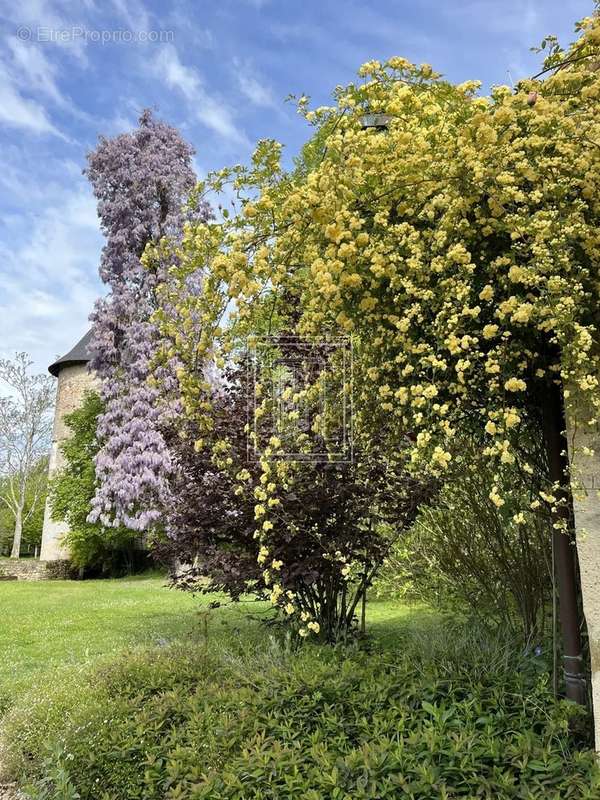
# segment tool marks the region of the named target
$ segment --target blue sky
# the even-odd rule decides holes
[[[396,55],[431,64],[453,81],[480,78],[486,91],[491,84],[513,82],[536,71],[539,57],[529,51],[548,32],[570,42],[574,21],[593,12],[592,0],[428,0],[199,0],[0,0],[0,353],[6,356],[17,350],[29,351],[39,370],[69,349],[84,332],[95,297],[103,291],[96,272],[102,243],[93,198],[81,171],[99,133],[112,136],[133,126],[140,111],[148,105],[177,127],[195,147],[198,174],[229,164],[246,161],[256,140],[269,135],[283,142],[290,159],[307,136],[305,125],[285,99],[290,93],[311,95],[317,105],[327,102],[334,85],[349,82],[363,61]]]

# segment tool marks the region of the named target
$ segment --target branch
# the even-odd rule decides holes
[[[32,515],[35,510],[36,510],[42,489],[46,484],[46,480],[44,475],[40,475],[35,482],[34,496],[24,520],[25,523]]]
[[[569,58],[559,63],[546,68],[530,78],[530,80],[535,80],[545,74],[554,70],[558,71],[564,67],[577,62],[590,58],[596,54],[589,53],[581,56]]]
[[[0,501],[4,502],[5,504],[13,515],[15,517],[18,509],[14,508],[7,498],[5,496],[1,495],[0,496]]]

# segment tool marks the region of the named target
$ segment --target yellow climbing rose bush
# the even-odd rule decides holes
[[[480,96],[478,81],[453,86],[426,64],[416,65],[398,57],[362,65],[357,82],[336,89],[332,106],[311,109],[307,97],[299,98],[299,111],[316,131],[302,161],[292,172],[282,169],[280,144],[261,141],[249,166],[220,171],[199,188],[199,194],[227,189],[237,197],[237,211],[218,221],[188,227],[163,301],[177,309],[177,325],[165,314],[162,327],[171,352],[181,359],[180,383],[185,412],[210,426],[210,409],[205,400],[205,373],[197,366],[226,359],[243,337],[285,329],[306,337],[350,336],[355,342],[354,418],[362,431],[382,414],[396,421],[399,432],[410,432],[412,466],[441,477],[450,468],[460,445],[457,434],[475,430],[485,437],[484,455],[505,465],[517,462],[524,471],[533,470],[519,448],[521,427],[537,413],[550,385],[560,381],[567,404],[587,409],[584,424],[594,425],[600,404],[598,330],[600,297],[600,21],[592,17],[578,24],[578,40],[564,51],[555,44],[541,74],[512,88],[496,86],[489,97]],[[274,461],[266,456],[270,485],[294,472],[284,460]],[[259,535],[267,550],[273,523],[268,513],[262,520]],[[203,292],[183,291],[191,276],[203,274]],[[495,488],[489,497],[500,508],[505,500]]]

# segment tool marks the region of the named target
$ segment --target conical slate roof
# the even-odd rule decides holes
[[[85,364],[90,360],[90,356],[88,349],[91,340],[92,330],[90,329],[68,353],[60,358],[48,367],[48,370],[53,376],[58,377],[60,371],[63,367],[77,364]]]

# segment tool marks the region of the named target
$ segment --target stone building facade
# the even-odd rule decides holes
[[[67,354],[49,366],[49,372],[57,378],[57,392],[51,449],[49,461],[49,478],[62,466],[63,460],[60,445],[69,436],[69,430],[65,423],[64,418],[81,404],[84,394],[96,387],[96,380],[88,368],[89,355],[88,348],[91,337],[91,330]],[[53,561],[67,559],[68,553],[61,542],[61,538],[68,529],[66,523],[52,521],[51,510],[47,501],[44,516],[40,559],[44,561]]]
[[[588,426],[580,425],[573,418],[569,421],[568,434],[572,470],[574,479],[574,508],[577,533],[577,548],[581,582],[583,606],[587,627],[591,660],[592,685],[591,689],[594,715],[596,748],[600,753],[600,425],[593,429]]]

